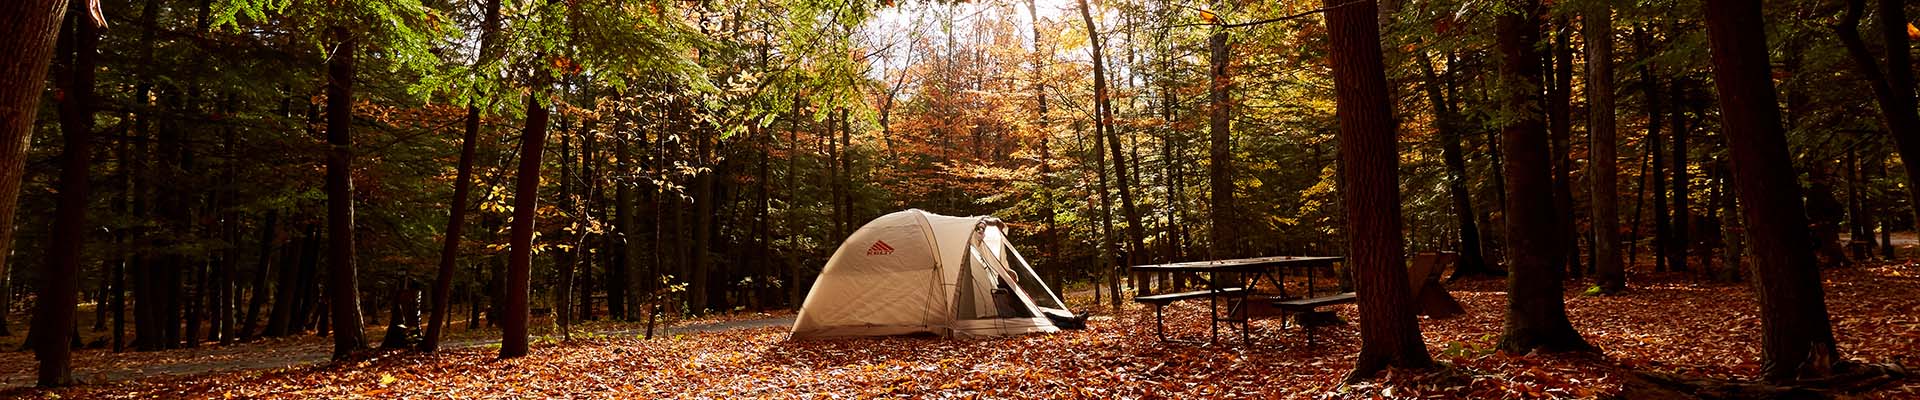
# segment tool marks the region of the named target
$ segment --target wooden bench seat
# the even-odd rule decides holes
[[[1134,301],[1153,305],[1154,311],[1156,334],[1161,341],[1167,341],[1164,331],[1164,318],[1163,307],[1175,301],[1223,296],[1235,297],[1243,295],[1246,288],[1225,288],[1217,290],[1202,290],[1141,296],[1135,296]]]
[[[1353,292],[1347,292],[1334,295],[1301,299],[1279,300],[1274,301],[1274,305],[1284,310],[1295,312],[1308,312],[1324,306],[1353,303],[1357,301],[1357,294]]]
[[[1147,304],[1162,305],[1169,304],[1174,301],[1203,298],[1211,296],[1224,295],[1236,295],[1245,290],[1244,288],[1225,288],[1217,291],[1213,290],[1203,290],[1140,296],[1134,297],[1134,301]]]
[[[1285,300],[1277,300],[1272,303],[1277,307],[1286,312],[1295,314],[1296,325],[1300,325],[1306,334],[1309,346],[1313,343],[1314,327],[1309,324],[1299,322],[1301,316],[1317,312],[1318,308],[1332,305],[1353,303],[1357,301],[1357,295],[1354,291],[1334,295],[1310,298]]]

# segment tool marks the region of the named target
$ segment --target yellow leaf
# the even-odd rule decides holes
[[[1215,24],[1219,24],[1219,17],[1215,14],[1209,11],[1204,10],[1200,10],[1200,17],[1208,23]]]
[[[1920,40],[1920,27],[1916,27],[1913,23],[1907,23],[1907,31],[1910,40]]]
[[[393,376],[389,374],[382,374],[380,378],[379,384],[383,386],[389,385],[393,383],[397,382],[398,379]]]

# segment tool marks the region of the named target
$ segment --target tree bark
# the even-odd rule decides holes
[[[1618,293],[1625,290],[1625,270],[1617,247],[1619,243],[1617,139],[1614,90],[1612,9],[1608,3],[1591,4],[1584,14],[1583,31],[1587,57],[1585,81],[1589,107],[1590,173],[1589,177],[1592,226],[1595,232],[1593,247],[1598,284],[1603,293]]]
[[[513,358],[528,355],[530,283],[532,260],[532,243],[540,182],[541,159],[547,134],[550,111],[543,98],[546,85],[536,85],[535,91],[526,98],[526,124],[522,133],[519,164],[516,177],[513,216],[510,229],[510,245],[505,293],[506,315],[502,322],[503,336],[500,358]]]
[[[0,54],[9,55],[0,59],[0,276],[9,276],[8,256],[12,253],[17,199],[25,170],[26,153],[31,143],[33,124],[46,81],[45,77],[64,14],[68,7],[68,0],[19,0],[0,6]]]
[[[1342,6],[1343,0],[1325,0],[1329,9],[1325,24],[1330,36],[1329,57],[1335,82],[1336,114],[1339,124],[1340,173],[1349,255],[1357,278],[1361,319],[1361,350],[1348,382],[1369,379],[1387,366],[1402,368],[1425,368],[1433,366],[1419,331],[1404,258],[1398,175],[1396,128],[1380,45],[1377,4],[1371,0]]]
[[[327,137],[329,144],[326,179],[328,218],[327,289],[329,293],[332,323],[338,327],[334,335],[333,360],[343,360],[367,347],[362,328],[362,313],[358,298],[355,259],[353,188],[351,172],[353,155],[350,145],[353,110],[353,89],[357,40],[346,27],[334,27],[329,29],[334,39],[328,64],[327,107]]]
[[[1553,204],[1551,164],[1548,154],[1549,142],[1543,114],[1530,110],[1538,104],[1542,79],[1540,57],[1534,47],[1540,35],[1538,19],[1542,9],[1537,0],[1511,0],[1506,3],[1511,10],[1497,17],[1496,48],[1501,60],[1498,73],[1504,93],[1501,154],[1505,159],[1504,176],[1509,193],[1506,202],[1506,222],[1509,269],[1508,315],[1499,349],[1510,353],[1524,354],[1534,351],[1587,351],[1593,349],[1571,325],[1565,313],[1560,267],[1566,254],[1561,248],[1565,241],[1558,239],[1565,231],[1559,225]]]
[[[74,3],[68,10],[65,36],[58,77],[63,95],[59,107],[64,148],[62,153],[57,202],[46,263],[42,267],[38,293],[28,339],[39,363],[37,384],[42,388],[73,385],[70,337],[77,337],[75,314],[84,245],[87,238],[87,210],[89,191],[89,169],[92,154],[93,94],[96,48],[99,36],[98,27],[86,19],[85,3]],[[60,10],[14,10],[31,14],[47,12],[57,21],[60,17]],[[0,21],[33,24],[32,15],[24,21]],[[36,82],[22,86],[39,86]],[[13,73],[9,70],[1,79]]]
[[[1231,100],[1229,90],[1233,81],[1228,68],[1231,60],[1229,51],[1228,34],[1223,28],[1216,27],[1209,39],[1209,71],[1211,83],[1209,87],[1209,212],[1212,241],[1210,258],[1230,258],[1239,256],[1238,245],[1241,239],[1234,231],[1236,225],[1233,221],[1235,208],[1230,125]]]
[[[1781,121],[1772,80],[1760,0],[1708,0],[1705,9],[1714,74],[1736,187],[1754,257],[1754,282],[1761,309],[1762,335],[1762,375],[1771,382],[1788,382],[1800,377],[1821,377],[1830,374],[1840,355],[1830,324],[1819,274],[1809,243],[1805,211]]]

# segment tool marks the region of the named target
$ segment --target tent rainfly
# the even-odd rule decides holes
[[[791,332],[793,339],[856,336],[880,336],[928,333],[945,337],[989,337],[1055,331],[1079,322],[1008,241],[1002,221],[992,217],[950,217],[913,209],[880,216],[857,230],[833,254],[806,297]]]

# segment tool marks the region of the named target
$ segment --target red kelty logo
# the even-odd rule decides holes
[[[888,255],[894,252],[894,248],[883,241],[877,241],[867,250],[866,254],[870,256],[881,255]]]

